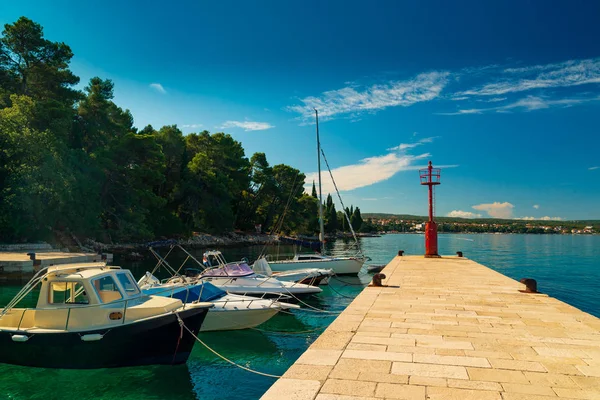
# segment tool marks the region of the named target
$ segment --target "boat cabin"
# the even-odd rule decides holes
[[[103,263],[84,263],[52,266],[47,268],[44,272],[40,271],[0,313],[0,329],[73,331],[110,326],[127,323],[176,310],[182,306],[181,300],[146,295],[141,292],[130,271],[113,266],[107,266]],[[14,308],[31,292],[39,286],[38,302],[35,308]]]
[[[224,257],[220,251],[212,250],[214,251],[208,251],[203,254],[203,264],[206,268],[200,275],[203,277],[243,277],[253,275],[254,271],[249,267],[246,261],[227,263]]]

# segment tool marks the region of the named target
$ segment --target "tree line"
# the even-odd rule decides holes
[[[69,232],[76,235],[110,242],[137,241],[161,237],[187,236],[196,231],[217,233],[235,230],[252,230],[260,224],[263,231],[312,234],[318,231],[318,198],[304,192],[305,174],[286,164],[270,165],[264,153],[256,153],[248,159],[241,144],[226,133],[199,132],[186,135],[175,125],[136,129],[132,114],[113,103],[114,85],[111,80],[93,77],[82,91],[74,89],[80,79],[68,68],[73,54],[68,44],[46,40],[40,25],[22,16],[17,22],[5,25],[0,40],[0,241],[17,242],[48,239],[58,232]],[[328,233],[347,229],[347,223],[328,195],[325,221]],[[362,222],[358,207],[347,211],[358,231]]]

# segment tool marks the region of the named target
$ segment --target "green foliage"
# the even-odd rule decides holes
[[[0,235],[2,240],[19,241],[46,239],[58,230],[105,241],[137,241],[166,236],[188,235],[193,231],[220,232],[236,229],[252,230],[259,223],[264,231],[314,235],[319,230],[318,217],[319,202],[314,181],[311,196],[304,192],[305,174],[285,164],[270,166],[264,153],[256,153],[248,160],[240,143],[227,134],[203,132],[185,135],[173,124],[156,130],[149,125],[139,131],[134,127],[132,114],[113,103],[114,83],[110,80],[93,77],[82,93],[73,87],[80,81],[68,67],[73,54],[67,44],[46,40],[40,25],[22,16],[15,24],[5,25],[0,42]],[[332,198],[328,195],[326,211],[327,231],[334,233],[338,228],[338,218]]]

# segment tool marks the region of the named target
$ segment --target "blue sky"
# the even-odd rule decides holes
[[[71,68],[82,78],[82,87],[93,75],[114,80],[117,104],[133,112],[136,126],[176,124],[187,133],[206,129],[212,132],[225,131],[243,143],[248,155],[263,150],[271,164],[287,163],[314,177],[316,156],[312,107],[320,109],[322,143],[345,203],[360,206],[363,212],[427,214],[426,189],[420,186],[417,170],[429,160],[442,168],[442,184],[437,191],[437,214],[523,218],[600,219],[600,42],[600,2],[510,1],[441,1],[401,2],[307,1],[129,2],[25,1],[0,3],[0,24],[9,23],[24,15],[42,24],[47,38],[69,44],[75,53]],[[325,191],[331,191],[330,181],[324,181]]]

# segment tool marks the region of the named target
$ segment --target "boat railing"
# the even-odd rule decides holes
[[[96,304],[74,304],[69,306],[38,309],[39,308],[12,309],[7,313],[0,317],[0,321],[6,316],[9,321],[18,319],[17,330],[34,328],[64,330],[71,328],[85,328],[91,326],[104,327],[114,325],[125,324],[127,321],[127,312],[131,307],[131,302],[135,305],[139,303],[139,300],[149,296],[142,295],[134,298],[126,298],[108,303]],[[95,313],[89,311],[103,309],[109,312],[108,317],[109,321],[114,321],[114,324],[106,324],[106,313]],[[186,302],[182,302],[185,310],[187,300],[189,299],[190,292],[187,286]],[[176,288],[170,288],[165,291],[174,291]],[[74,326],[73,321],[77,321]]]

